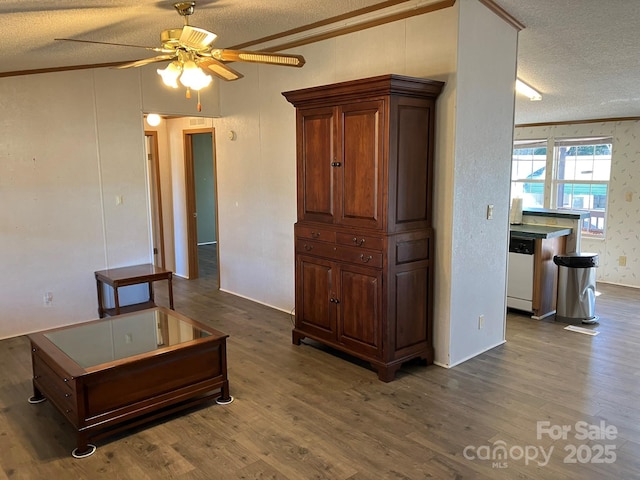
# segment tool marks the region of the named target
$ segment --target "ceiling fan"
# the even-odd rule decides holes
[[[244,76],[227,65],[226,62],[250,62],[295,67],[302,67],[306,61],[302,55],[284,54],[261,51],[240,50],[212,48],[217,35],[202,28],[189,25],[189,17],[194,13],[196,1],[174,2],[173,7],[184,20],[183,28],[168,29],[161,32],[161,47],[151,47],[136,45],[65,38],[58,38],[54,40],[141,48],[159,53],[157,56],[125,63],[116,67],[122,69],[136,67],[158,62],[170,62],[166,68],[157,70],[166,85],[177,88],[178,77],[187,90],[187,98],[190,98],[190,89],[198,91],[211,83],[211,77],[203,72],[211,73],[227,81],[240,79]],[[200,103],[197,108],[200,112]]]

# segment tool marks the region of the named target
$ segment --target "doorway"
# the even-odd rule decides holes
[[[158,149],[158,141],[157,132],[153,131],[145,131],[145,144],[147,163],[147,170],[150,201],[150,211],[152,238],[153,264],[162,268],[166,268],[164,235],[163,224],[162,203],[160,183],[160,173]]]
[[[214,278],[219,281],[218,260],[218,239],[217,200],[215,156],[215,138],[213,129],[183,130],[185,158],[185,186],[187,215],[188,259],[189,278],[193,279],[201,277]]]

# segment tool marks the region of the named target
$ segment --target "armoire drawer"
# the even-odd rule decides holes
[[[313,241],[302,238],[296,238],[296,253],[323,257],[329,259],[377,268],[381,268],[383,263],[382,257],[382,253],[357,247],[350,247]]]
[[[301,237],[313,240],[335,243],[336,241],[336,232],[333,230],[327,230],[319,228],[304,226],[300,226],[296,225],[294,229],[295,229],[295,234],[297,237]]]
[[[383,250],[384,242],[382,237],[371,236],[367,235],[362,235],[356,232],[350,233],[336,232],[336,243],[344,245],[376,250],[381,251]]]

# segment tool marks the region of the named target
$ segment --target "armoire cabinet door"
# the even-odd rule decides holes
[[[381,344],[382,312],[382,274],[381,270],[353,266],[342,264],[339,271],[339,301],[337,305],[338,317],[337,325],[338,331],[338,342],[349,347],[352,351],[375,357],[379,355]]]
[[[298,161],[297,176],[297,213],[299,221],[311,221],[329,223],[334,223],[334,211],[335,205],[333,195],[334,176],[338,173],[334,164],[336,160],[336,153],[335,140],[336,130],[334,108],[330,107],[319,108],[299,109],[297,116],[297,150]]]
[[[311,334],[330,340],[336,340],[336,319],[334,303],[329,300],[335,297],[333,293],[334,273],[335,268],[333,263],[322,259],[298,255],[296,259],[296,328],[301,329]]]
[[[381,100],[342,105],[340,110],[339,160],[341,164],[338,168],[340,174],[338,178],[339,183],[334,193],[336,202],[339,206],[337,210],[339,217],[337,223],[349,226],[378,229],[382,228],[383,185],[384,119],[384,102]]]

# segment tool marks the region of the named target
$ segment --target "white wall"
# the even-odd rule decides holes
[[[138,74],[131,72],[98,69],[4,78],[0,79],[2,116],[2,141],[0,145],[0,263],[3,273],[0,277],[0,338],[97,317],[96,287],[93,272],[104,267],[149,261],[149,239],[143,138]],[[53,303],[48,307],[44,307],[43,294],[52,291]],[[123,195],[124,203],[118,207],[114,199]]]
[[[516,74],[517,31],[475,0],[460,0],[455,142],[454,189],[450,198],[453,210],[453,230],[451,243],[439,242],[440,247],[450,247],[451,274],[449,283],[441,282],[438,287],[442,293],[450,287],[450,351],[447,359],[444,355],[444,349],[436,350],[436,360],[450,367],[504,342],[505,336],[506,284],[509,190],[514,102],[513,86]],[[493,220],[487,219],[487,205],[494,205]],[[479,318],[484,315],[484,327],[479,329]]]
[[[640,286],[640,190],[640,121],[599,122],[580,124],[555,125],[532,127],[516,127],[515,132],[515,139],[573,138],[595,136],[611,136],[613,140],[613,149],[606,223],[606,234],[604,239],[595,239],[582,236],[581,247],[582,252],[594,252],[599,254],[599,267],[596,271],[598,281],[636,287]],[[626,266],[619,266],[619,256],[627,256]]]

